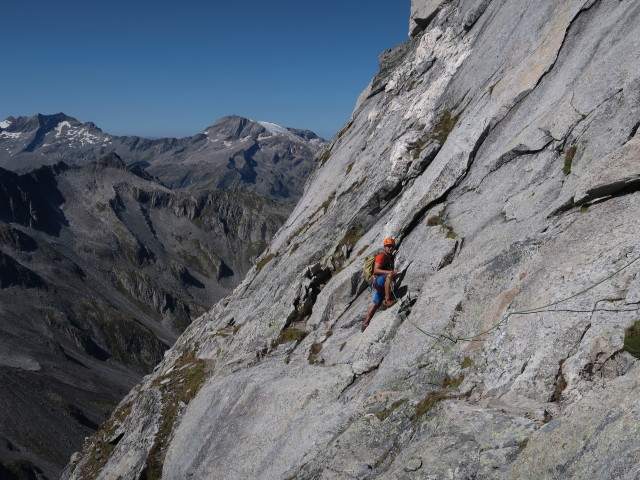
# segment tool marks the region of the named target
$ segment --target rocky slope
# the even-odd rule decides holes
[[[82,166],[47,165],[22,176],[0,168],[0,377],[4,386],[0,391],[0,468],[1,478],[32,478],[34,470],[42,472],[49,478],[56,478],[72,452],[80,446],[84,437],[92,433],[143,374],[152,370],[185,327],[236,286],[289,214],[291,208],[253,193],[218,190],[182,192],[171,191],[138,169],[129,170],[114,153],[98,162]]]
[[[70,462],[62,478],[343,479],[380,478],[524,479],[529,478],[637,478],[640,473],[639,397],[640,267],[640,163],[638,159],[640,115],[640,4],[616,0],[526,1],[522,0],[413,0],[409,41],[381,55],[380,71],[358,101],[351,120],[319,156],[320,163],[295,210],[240,287],[187,329],[159,366],[127,395],[111,418]],[[396,290],[402,302],[375,315],[369,328],[361,334],[359,325],[372,298],[362,280],[362,261],[392,234],[400,243],[396,261],[403,274]]]
[[[125,137],[106,134],[91,122],[82,123],[60,112],[56,115],[37,115],[30,117],[9,118],[0,123],[0,166],[18,173],[24,173],[41,165],[53,164],[62,161],[68,164],[82,164],[97,160],[110,152],[115,152],[129,165],[137,164],[172,189],[207,189],[218,188],[253,191],[274,199],[295,203],[301,195],[304,182],[313,168],[312,155],[326,142],[309,131],[283,127],[269,122],[258,122],[237,116],[229,116],[220,119],[199,134],[181,139],[167,138],[153,140],[136,137]]]

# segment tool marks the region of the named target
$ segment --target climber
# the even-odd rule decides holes
[[[383,241],[383,253],[378,254],[375,258],[372,278],[371,283],[374,290],[373,302],[369,308],[361,328],[363,332],[368,326],[371,319],[377,310],[382,304],[382,295],[384,295],[384,305],[389,308],[397,302],[391,298],[391,293],[392,283],[395,279],[398,273],[394,268],[394,251],[396,247],[395,242],[390,236]]]

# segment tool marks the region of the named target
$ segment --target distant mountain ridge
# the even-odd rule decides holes
[[[110,152],[116,152],[128,166],[139,165],[172,189],[203,189],[218,188],[253,191],[267,197],[293,203],[300,197],[305,180],[314,167],[313,156],[327,142],[310,131],[284,127],[268,122],[259,122],[235,115],[221,118],[199,134],[179,139],[175,138],[147,139],[135,136],[115,136],[104,132],[92,122],[83,123],[63,113],[52,115],[39,114],[29,117],[9,117],[0,123],[0,167],[19,173],[24,173],[42,165],[51,165],[63,160],[66,164],[83,164],[98,160]]]
[[[127,391],[157,364],[185,327],[238,285],[293,208],[314,165],[314,156],[325,142],[312,132],[234,116],[222,118],[197,135],[184,138],[150,139],[109,135],[93,124],[62,114],[9,118],[0,122],[0,380],[4,386],[0,396],[0,478],[54,478],[86,435],[93,432]]]

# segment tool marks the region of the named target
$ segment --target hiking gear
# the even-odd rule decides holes
[[[395,248],[396,245],[394,240],[390,236],[383,241],[383,246],[391,246]]]
[[[394,305],[396,302],[396,300],[394,300],[388,299],[390,300],[385,300],[384,304],[386,307],[390,307]]]
[[[387,274],[383,274],[383,275],[376,276],[372,281],[371,283],[374,290],[380,293],[384,294],[385,290],[385,282],[388,275]]]
[[[368,283],[370,283],[372,279],[374,268],[374,264],[377,254],[373,254],[365,258],[364,265],[364,269],[363,267],[365,280]]]
[[[364,324],[364,322],[361,326],[361,332],[364,332],[368,326],[368,324]]]

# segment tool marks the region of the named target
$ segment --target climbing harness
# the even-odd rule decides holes
[[[440,340],[444,339],[449,340],[454,343],[461,341],[472,341],[496,329],[501,325],[507,322],[512,315],[519,315],[537,313],[544,310],[579,296],[614,277],[640,259],[640,255],[603,279],[580,291],[570,296],[543,306],[508,313],[504,318],[489,328],[475,335],[466,337],[456,337],[442,333],[430,332],[424,330],[407,317],[410,312],[410,308],[413,303],[410,298],[406,302],[402,302],[398,314],[403,321],[407,321],[423,334],[438,341],[430,348],[433,348]],[[395,289],[392,288],[393,297],[398,300],[395,294]]]

